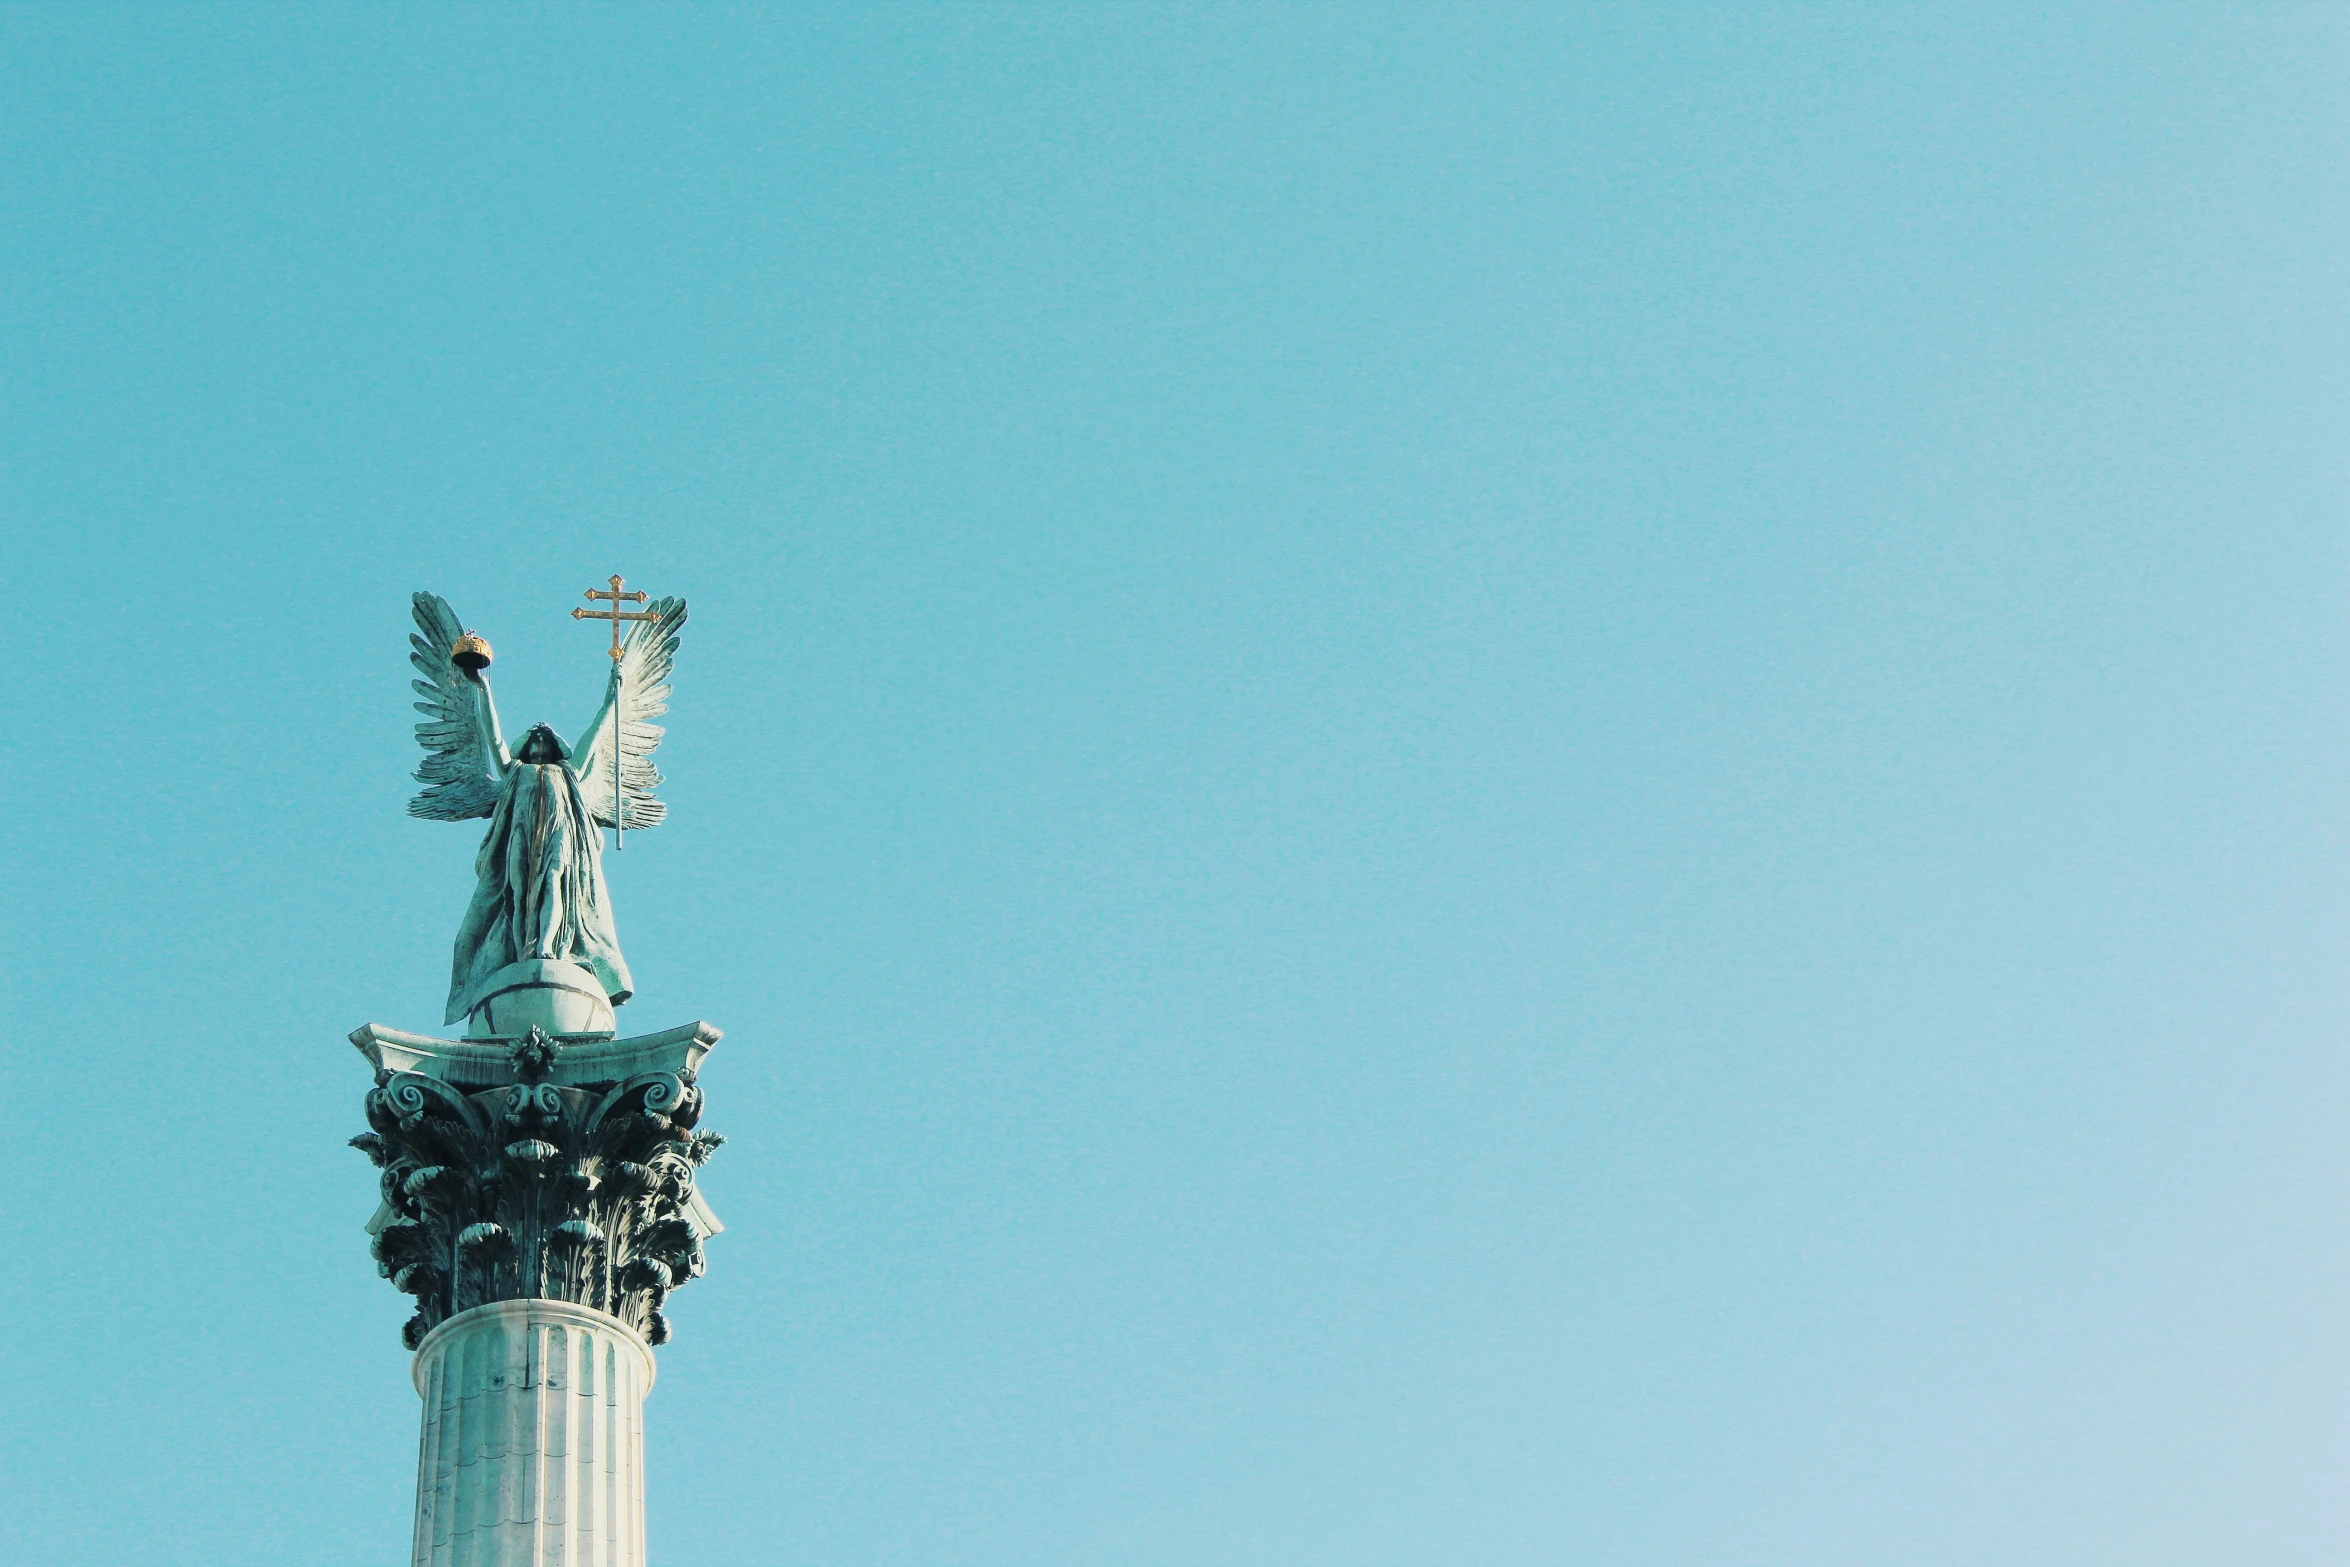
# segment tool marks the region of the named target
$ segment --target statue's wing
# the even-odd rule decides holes
[[[412,597],[417,634],[411,636],[411,663],[421,677],[411,682],[420,699],[414,705],[426,719],[415,727],[418,742],[428,754],[413,776],[426,786],[408,805],[410,815],[434,820],[461,820],[492,815],[501,789],[474,705],[476,687],[451,660],[451,650],[464,629],[447,603],[437,595],[420,592]]]
[[[650,759],[665,731],[652,720],[667,712],[672,662],[688,609],[682,598],[663,598],[646,606],[653,619],[633,624],[622,646],[619,697],[575,752],[574,765],[589,809],[598,824],[638,830],[659,824],[666,816],[666,806],[653,795],[663,778]],[[619,757],[617,798],[615,789],[614,757]]]

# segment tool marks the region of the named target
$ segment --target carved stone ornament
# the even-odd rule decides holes
[[[434,1325],[489,1301],[557,1299],[615,1316],[657,1345],[670,1336],[662,1308],[670,1291],[705,1272],[703,1238],[720,1227],[695,1190],[696,1173],[724,1139],[698,1129],[703,1103],[695,1068],[718,1033],[702,1024],[636,1040],[558,1040],[534,1028],[519,1041],[497,1046],[425,1039],[370,1026],[352,1036],[378,1067],[364,1106],[370,1131],[350,1140],[380,1168],[383,1205],[372,1228],[378,1271],[417,1302],[402,1339],[413,1351]]]

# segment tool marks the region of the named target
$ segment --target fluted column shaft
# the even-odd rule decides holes
[[[452,1316],[424,1336],[412,1370],[423,1405],[413,1567],[643,1567],[645,1558],[641,1407],[656,1375],[653,1353],[643,1337],[614,1316],[560,1300],[518,1299],[481,1305]]]

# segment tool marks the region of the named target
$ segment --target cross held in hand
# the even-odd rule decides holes
[[[609,654],[616,663],[624,656],[620,633],[624,621],[650,621],[657,618],[653,613],[625,611],[622,607],[623,602],[644,603],[649,596],[643,591],[623,592],[624,580],[619,574],[609,578],[610,590],[588,589],[584,595],[592,601],[609,601],[610,609],[593,609],[573,608],[573,617],[577,620],[608,619],[612,626],[612,642]]]

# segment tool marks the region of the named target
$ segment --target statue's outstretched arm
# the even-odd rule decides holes
[[[593,719],[579,734],[579,738],[572,750],[572,765],[575,771],[586,773],[606,725],[615,721],[615,710],[620,691],[620,666],[614,662],[602,704]]]
[[[486,670],[471,673],[469,678],[478,689],[476,708],[477,720],[481,726],[487,751],[501,778],[512,768],[513,758],[504,741]]]

